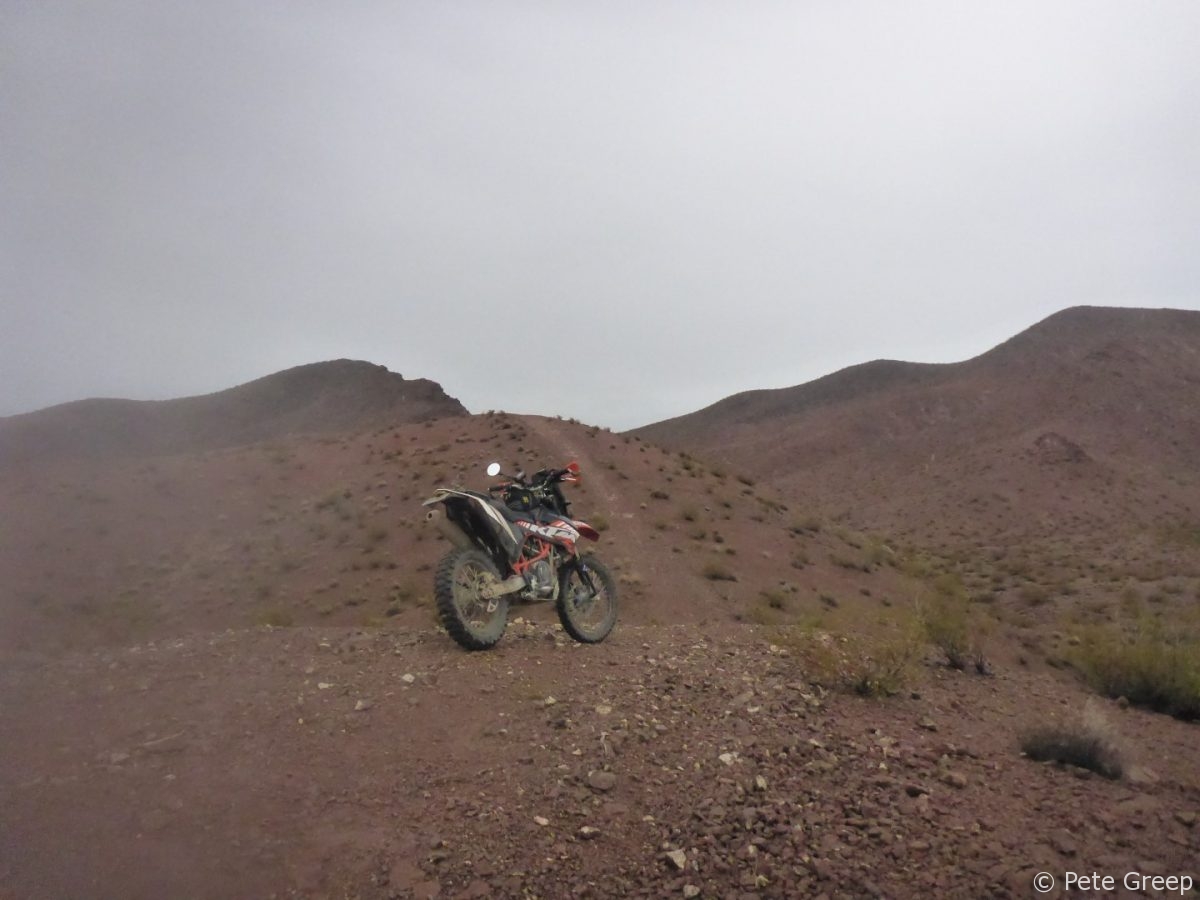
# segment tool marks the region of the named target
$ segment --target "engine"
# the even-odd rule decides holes
[[[549,597],[553,595],[554,590],[555,576],[553,568],[548,560],[540,560],[532,565],[527,572],[530,591],[538,597]]]

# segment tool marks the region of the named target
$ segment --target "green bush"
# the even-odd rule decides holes
[[[1127,635],[1112,627],[1100,627],[1086,633],[1072,661],[1093,688],[1109,697],[1124,697],[1134,704],[1189,720],[1200,718],[1200,638],[1180,631],[1170,632],[1155,620],[1141,623],[1133,634]]]
[[[880,642],[869,648],[858,657],[857,664],[850,670],[850,687],[859,695],[872,697],[891,696],[897,694],[911,682],[915,665],[919,660],[921,652],[920,642],[908,634]]]
[[[780,633],[777,640],[794,651],[810,681],[830,689],[846,691],[865,697],[878,698],[894,696],[912,684],[922,651],[922,644],[916,631],[906,628],[886,637],[857,635],[834,637],[797,627]]]
[[[941,592],[922,607],[920,617],[927,639],[942,651],[948,664],[953,668],[964,671],[970,663],[982,674],[988,670],[984,654],[982,629],[965,596],[957,593]]]

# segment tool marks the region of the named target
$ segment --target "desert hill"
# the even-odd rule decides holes
[[[637,429],[630,433],[736,467],[766,481],[793,499],[803,498],[836,519],[945,545],[1013,543],[1064,535],[1133,537],[1149,529],[1186,529],[1200,521],[1200,315],[1187,311],[1078,308],[1062,311],[978,357],[961,363],[930,365],[875,360],[793,388],[739,394],[692,414]]]
[[[765,621],[828,613],[836,606],[909,595],[919,584],[896,569],[892,550],[849,532],[821,530],[819,521],[793,527],[805,514],[731,471],[709,469],[691,458],[593,427],[539,417],[497,413],[439,419],[333,435],[306,435],[247,446],[155,456],[51,460],[0,470],[0,503],[7,513],[0,525],[0,646],[34,651],[261,624],[431,624],[432,569],[449,547],[425,521],[422,501],[439,485],[487,486],[485,467],[492,459],[531,470],[578,459],[585,469],[574,512],[604,530],[597,552],[616,567],[626,595],[623,622],[728,621],[735,616]]]
[[[340,432],[466,414],[466,409],[433,381],[405,378],[378,365],[345,359],[298,366],[214,394],[164,401],[93,399],[73,402],[22,415],[0,418],[0,465],[52,458],[144,456],[189,452],[250,444],[295,434]]]
[[[920,520],[898,541],[879,526],[889,506],[872,506],[863,531],[828,518],[837,491],[797,490],[775,470],[736,465],[569,421],[498,413],[470,416],[430,386],[430,408],[409,421],[411,393],[381,417],[377,405],[337,418],[362,389],[361,368],[314,406],[298,401],[321,391],[255,382],[239,419],[225,391],[220,421],[196,416],[147,437],[93,404],[88,429],[110,435],[104,453],[77,454],[69,428],[27,431],[20,465],[0,466],[0,728],[0,828],[10,852],[0,864],[0,896],[32,897],[560,897],[1028,896],[1035,873],[1093,866],[1106,873],[1189,874],[1200,851],[1195,725],[1112,700],[1058,666],[1089,636],[1087,617],[1060,621],[1057,607],[964,594],[961,578],[982,578],[925,552],[910,536],[936,531]],[[546,604],[514,607],[508,633],[493,652],[466,654],[433,624],[432,570],[447,546],[425,522],[421,501],[438,485],[485,486],[487,462],[529,468],[579,460],[585,481],[568,491],[575,513],[602,531],[596,551],[618,575],[622,612],[611,638],[593,647],[569,641]],[[1059,439],[1036,433],[1017,463],[1102,485],[1108,445],[1071,426],[1069,404],[1058,404]],[[910,391],[908,416],[947,367],[874,366],[822,388],[824,411]],[[1121,778],[1100,777],[1077,755],[1065,766],[1022,757],[1030,726],[1081,736],[1120,759]],[[922,631],[918,609],[948,611],[930,620],[986,639],[987,666],[948,667],[943,642]],[[1090,556],[1095,571],[1071,584],[1078,609],[1097,619],[1112,609],[1106,557]],[[1158,611],[1190,604],[1200,582],[1177,567],[1153,572]],[[908,441],[939,422],[927,422],[892,424]],[[395,389],[424,384],[382,372],[370,376]],[[1005,580],[1000,593],[1030,588]]]

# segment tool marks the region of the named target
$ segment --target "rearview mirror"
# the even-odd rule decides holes
[[[486,472],[489,477],[495,477],[501,472],[501,465],[497,462],[493,462],[487,466]]]

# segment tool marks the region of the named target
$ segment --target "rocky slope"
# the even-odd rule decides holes
[[[850,609],[913,596],[922,583],[898,570],[893,553],[852,533],[829,530],[736,475],[597,428],[538,417],[497,414],[455,417],[335,436],[293,438],[246,447],[150,458],[54,461],[0,470],[0,631],[0,648],[76,647],[268,622],[284,624],[430,623],[433,568],[449,547],[426,522],[421,501],[442,485],[486,486],[485,466],[492,460],[533,469],[577,459],[583,467],[583,484],[569,490],[576,514],[603,529],[597,552],[615,568],[628,602],[622,615],[643,622],[699,621],[740,616],[765,621],[821,616],[836,605]]]
[[[45,660],[23,655],[2,666],[0,820],[6,851],[0,862],[0,895],[18,897],[592,898],[611,897],[1031,897],[1034,874],[1073,871],[1197,876],[1200,799],[1194,726],[1105,702],[1095,709],[1122,743],[1131,772],[1122,782],[1024,759],[1016,746],[1023,726],[1059,719],[1087,702],[1079,689],[1051,674],[1015,668],[985,679],[925,663],[913,694],[878,702],[824,691],[791,647],[776,647],[756,626],[620,626],[608,643],[578,646],[540,614],[517,624],[495,652],[467,655],[426,629],[259,628],[184,637]]]
[[[1064,530],[1078,532],[1200,521],[1200,313],[1186,311],[1077,308],[1060,312],[974,360],[937,366],[876,360],[797,387],[736,395],[698,412],[635,430],[637,436],[738,467],[795,497],[805,496],[836,518],[938,541],[952,537],[1039,538]]]

